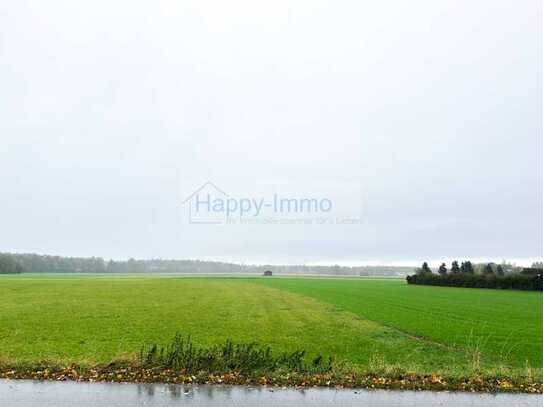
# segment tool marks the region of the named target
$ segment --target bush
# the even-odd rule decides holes
[[[238,372],[244,374],[253,374],[259,372],[294,371],[302,373],[322,373],[332,370],[332,359],[319,356],[312,360],[306,362],[305,351],[297,350],[291,353],[273,354],[270,347],[260,347],[256,343],[242,344],[236,344],[227,339],[223,344],[212,346],[208,348],[198,347],[194,345],[190,337],[177,334],[168,346],[153,345],[142,349],[140,353],[140,362],[142,366],[168,368],[195,373],[203,371],[213,373]]]
[[[510,289],[543,291],[543,275],[528,275],[517,273],[505,275],[488,274],[484,275],[462,274],[449,274],[445,275],[427,274],[419,274],[408,276],[407,279],[408,284],[460,287],[481,288]]]

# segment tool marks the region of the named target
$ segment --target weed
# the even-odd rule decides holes
[[[142,348],[140,352],[140,364],[145,367],[156,367],[183,370],[187,372],[198,372],[203,371],[212,373],[235,372],[246,374],[261,372],[288,371],[302,373],[322,373],[330,371],[332,367],[332,358],[324,358],[320,355],[312,360],[307,361],[305,350],[297,350],[293,352],[274,355],[270,347],[263,347],[255,343],[235,343],[229,339],[223,343],[206,348],[196,346],[189,335],[177,333],[170,344],[162,346],[155,344]]]

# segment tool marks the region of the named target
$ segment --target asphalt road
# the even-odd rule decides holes
[[[187,386],[156,384],[115,384],[64,382],[45,382],[0,380],[0,407],[87,407],[94,406],[121,407],[132,407],[143,406],[147,407],[194,406],[205,407],[209,406],[236,407],[332,406],[397,407],[404,406],[427,407],[543,407],[543,396],[529,395],[500,394],[496,395],[487,394],[416,392],[309,389],[305,390],[220,386]]]

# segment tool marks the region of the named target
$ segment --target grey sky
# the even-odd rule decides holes
[[[379,2],[300,0],[261,2],[245,0],[223,1],[19,1],[0,4],[0,250],[120,258],[134,257],[201,258],[243,262],[364,264],[459,258],[529,260],[543,257],[542,225],[542,141],[543,3],[539,1],[383,1]],[[363,219],[356,225],[189,225],[182,201],[207,180],[240,197],[280,194],[332,196],[338,213]]]

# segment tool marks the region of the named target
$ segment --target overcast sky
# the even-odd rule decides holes
[[[59,1],[1,1],[0,7],[0,250],[112,258],[200,258],[252,263],[287,263],[392,264],[457,258],[514,260],[524,262],[543,257],[542,131],[543,127],[543,1],[356,1],[282,0],[264,2],[251,0]],[[333,216],[358,218],[356,224],[193,224],[187,221],[186,198],[208,180],[234,197],[328,197],[333,203]]]

